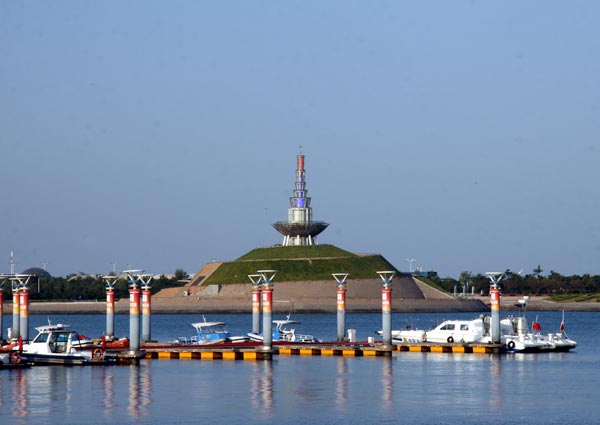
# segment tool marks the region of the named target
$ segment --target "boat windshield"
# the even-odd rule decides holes
[[[49,334],[44,332],[37,335],[32,342],[35,343],[43,343],[47,342]]]
[[[214,325],[210,326],[203,326],[200,330],[204,333],[226,333],[227,331],[225,326],[223,325]]]

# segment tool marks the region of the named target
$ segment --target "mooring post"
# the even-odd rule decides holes
[[[503,276],[503,272],[487,272],[486,274],[491,281],[490,290],[491,316],[491,335],[492,343],[501,343],[500,330],[500,320],[499,316],[500,304],[500,290],[499,283]]]
[[[19,309],[20,311],[20,326],[19,324],[20,336],[24,342],[29,342],[29,336],[28,332],[29,328],[29,289],[27,285],[30,276],[27,276],[25,281],[21,284]]]
[[[272,316],[273,294],[273,283],[275,275],[278,272],[275,270],[259,270],[258,273],[262,275],[262,298],[263,320],[263,342],[262,351],[268,352],[272,351]]]
[[[140,309],[140,297],[139,278],[138,276],[143,270],[129,270],[124,272],[126,272],[128,276],[129,295],[130,295],[129,303],[130,309],[129,308],[130,322],[130,351],[134,353],[140,351],[140,321],[139,317]]]
[[[12,305],[13,315],[12,326],[10,338],[15,341],[19,339],[20,333],[20,291],[18,280],[14,278],[11,278],[11,286],[13,298],[13,307]]]
[[[377,271],[382,281],[382,287],[381,291],[382,295],[382,334],[383,344],[382,349],[392,349],[391,326],[391,294],[392,290],[391,286],[392,280],[395,274],[395,271]]]
[[[112,275],[108,275],[103,277],[106,283],[105,287],[106,291],[106,329],[105,338],[109,340],[114,339],[114,310],[115,298],[114,287],[119,277]]]
[[[3,284],[0,284],[0,340],[4,339],[3,338]]]
[[[151,341],[151,287],[150,282],[154,275],[140,275],[139,278],[142,284],[141,288],[142,320],[142,342],[146,342]]]
[[[346,311],[346,280],[348,276],[348,273],[334,273],[331,275],[335,278],[337,285],[337,290],[336,294],[337,304],[337,341],[343,341],[345,337],[346,329],[345,331],[346,325],[345,315]]]
[[[252,274],[248,276],[252,283],[252,292],[251,290],[252,298],[252,333],[256,334],[260,334],[260,325],[261,303],[261,292],[262,274]]]

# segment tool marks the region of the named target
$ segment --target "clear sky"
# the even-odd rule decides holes
[[[509,269],[530,273],[535,266],[565,274],[600,274],[600,138],[600,1],[376,1],[228,1],[107,1],[0,1],[0,149],[1,159],[0,272],[9,272],[9,251],[14,250],[18,272],[46,261],[50,274],[104,273],[131,265],[155,273],[173,273],[178,267],[194,274],[206,261],[235,259],[255,247],[281,243],[282,238],[270,225],[287,217],[299,145],[306,156],[307,186],[315,219],[331,223],[318,240],[358,253],[380,253],[401,270],[408,270],[407,257],[416,259],[413,265],[447,276]]]

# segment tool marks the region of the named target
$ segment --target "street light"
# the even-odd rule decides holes
[[[416,261],[416,259],[411,258],[407,258],[406,261],[409,262],[409,271],[411,274],[413,270],[412,269],[412,263]]]

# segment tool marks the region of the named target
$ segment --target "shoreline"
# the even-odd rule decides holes
[[[184,298],[152,298],[151,314],[187,314],[218,313],[223,314],[250,313],[252,308],[250,299],[221,299],[217,296],[212,299],[190,297]],[[467,300],[450,299],[446,300],[394,299],[392,305],[392,312],[401,313],[489,312],[490,308],[487,304],[488,298],[477,296]],[[29,314],[106,314],[106,304],[103,299],[93,301],[59,302],[30,302]],[[273,313],[277,314],[298,313],[336,313],[335,300],[311,298],[295,299],[294,302],[274,300]],[[527,311],[600,312],[600,302],[573,302],[557,303],[545,298],[533,298],[529,300]],[[347,300],[346,313],[381,313],[381,302],[379,298],[364,298],[360,299]],[[507,297],[502,297],[500,311],[520,311],[515,305],[521,297]],[[115,302],[115,314],[129,314],[129,299],[122,299]],[[3,307],[4,316],[12,313],[12,303],[5,303]]]

